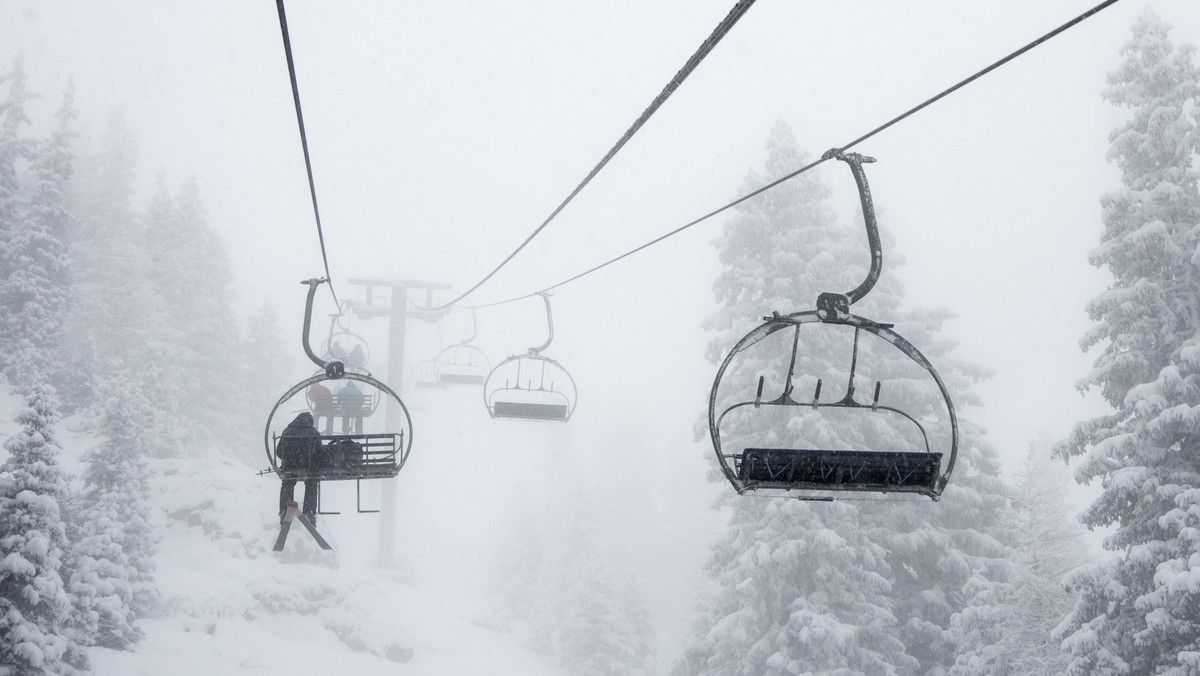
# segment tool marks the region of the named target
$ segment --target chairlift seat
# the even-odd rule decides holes
[[[494,401],[492,405],[492,417],[514,419],[556,421],[564,421],[568,418],[569,410],[567,404],[555,404],[502,401]]]
[[[747,448],[740,457],[736,455],[738,478],[746,487],[809,490],[900,492],[936,495],[942,453],[847,450],[780,449]]]
[[[398,450],[403,446],[401,434],[381,433],[377,434],[325,434],[320,436],[321,446],[321,455],[317,462],[306,466],[279,468],[277,472],[281,479],[330,481],[393,478],[398,472],[397,458]],[[351,442],[358,447],[352,457],[333,452],[344,442]],[[275,437],[276,448],[281,437]]]
[[[445,370],[437,374],[438,382],[444,384],[455,384],[482,385],[486,380],[487,374],[484,372],[471,373],[465,372],[454,372]]]

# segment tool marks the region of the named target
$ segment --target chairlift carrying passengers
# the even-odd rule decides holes
[[[484,398],[487,409],[492,418],[555,422],[567,422],[573,413],[577,402],[577,386],[562,364],[541,354],[552,342],[554,336],[552,316],[548,293],[539,293],[545,304],[548,329],[548,338],[542,346],[529,348],[526,354],[512,356],[497,365],[489,374],[484,384]]]
[[[302,282],[309,285],[302,340],[306,355],[323,370],[295,384],[279,399],[269,414],[264,434],[264,443],[270,470],[282,480],[317,481],[334,481],[384,479],[395,477],[406,462],[412,443],[412,420],[404,403],[392,389],[366,372],[347,371],[343,362],[321,360],[312,350],[309,343],[309,331],[315,290],[325,279],[313,279]],[[311,413],[320,436],[320,452],[310,462],[283,467],[277,452],[284,427],[296,414],[306,411]],[[394,429],[377,412],[381,404],[391,405],[398,414],[389,416],[399,420]],[[360,500],[358,512],[375,511],[362,509]]]
[[[330,327],[327,335],[322,344],[319,352],[321,360],[328,362],[341,361],[350,371],[366,371],[366,367],[370,360],[370,348],[366,341],[361,336],[346,329],[341,322],[341,318],[347,313],[344,306],[338,313],[331,315]]]
[[[856,179],[872,258],[867,278],[851,292],[819,294],[816,309],[782,315],[775,313],[735,344],[719,368],[710,395],[708,413],[710,437],[723,473],[740,495],[749,492],[829,501],[843,492],[908,493],[938,499],[949,480],[957,456],[958,436],[957,416],[948,389],[928,359],[889,325],[851,314],[849,305],[862,299],[878,280],[882,267],[882,250],[870,191],[862,165],[875,159],[834,149],[825,154],[847,163]],[[850,338],[848,365],[844,391],[822,400],[823,378],[798,374],[798,364],[811,361],[800,348],[802,332],[816,329]],[[827,448],[818,442],[836,437],[831,428],[857,427],[852,437],[878,445],[864,448]],[[788,341],[791,345],[786,373],[762,367],[763,360],[754,348],[786,349]],[[863,371],[877,376],[868,401],[860,400],[856,383]],[[741,449],[728,449],[730,420],[739,419],[742,433]],[[791,447],[807,422],[814,430],[804,448]],[[765,414],[770,423],[765,429],[748,416]],[[810,399],[798,394],[797,379],[811,395]],[[768,382],[782,391],[775,395],[763,391]]]

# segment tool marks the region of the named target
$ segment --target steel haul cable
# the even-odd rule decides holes
[[[325,274],[336,306],[340,307],[331,276],[319,210],[310,155],[303,118],[299,93],[284,5],[284,0],[277,0],[277,7],[296,114],[307,173],[308,181]]]
[[[436,311],[449,308],[473,293],[504,267],[555,219],[562,210],[573,200],[640,129],[713,49],[753,4],[755,0],[738,0],[730,11],[683,66],[617,142],[590,172],[534,231],[496,267],[461,295],[442,305],[423,309],[427,311]]]
[[[1114,4],[1120,0],[1106,0],[1101,3],[986,67],[844,145],[826,152],[822,157],[652,240],[573,276],[534,292],[500,301],[468,307],[482,308],[491,307],[529,298],[554,290],[631,256],[749,200],[787,181],[816,167],[839,153],[847,150],[876,135],[943,98],[1040,45]],[[479,287],[478,285],[458,298],[455,303]]]

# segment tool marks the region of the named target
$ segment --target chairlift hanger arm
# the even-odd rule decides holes
[[[310,333],[313,305],[317,288],[329,280],[325,278],[313,278],[300,282],[309,286],[309,289],[306,300],[303,330],[302,335],[302,345],[306,355],[332,378],[341,378],[344,374],[344,363],[337,361],[327,362],[316,355],[310,346]]]
[[[536,294],[541,296],[544,302],[546,313],[548,332],[548,336],[545,342],[540,347],[529,348],[528,353],[535,356],[539,354],[547,348],[552,342],[554,335],[554,331],[551,306],[549,299],[549,294],[545,292],[540,292]]]
[[[823,317],[832,318],[848,314],[850,305],[864,298],[877,282],[882,270],[882,250],[877,221],[869,186],[862,164],[876,162],[874,158],[855,153],[847,153],[835,148],[828,151],[822,156],[822,160],[834,158],[846,162],[850,167],[858,189],[868,239],[871,261],[867,276],[859,286],[842,294],[828,292],[820,294],[817,301],[817,306]]]

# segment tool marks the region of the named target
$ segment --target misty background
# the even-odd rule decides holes
[[[351,277],[398,278],[449,284],[456,293],[473,284],[536,227],[595,164],[728,11],[729,2],[328,3],[291,1],[288,19],[334,288],[342,299],[356,298]],[[1105,406],[1075,389],[1093,361],[1077,344],[1089,323],[1082,306],[1108,283],[1086,260],[1100,233],[1098,196],[1119,183],[1104,157],[1108,133],[1124,115],[1099,98],[1135,17],[1149,4],[1172,26],[1175,43],[1200,42],[1200,5],[1185,0],[1144,3],[1126,0],[854,149],[880,160],[867,168],[880,220],[896,242],[885,253],[885,272],[902,278],[911,307],[947,307],[956,315],[943,334],[959,342],[956,356],[994,371],[977,389],[985,405],[961,413],[983,426],[1011,473],[1031,443],[1047,444]],[[719,216],[616,265],[554,291],[554,358],[569,369],[580,389],[579,409],[566,427],[491,422],[477,392],[421,390],[395,382],[415,416],[413,458],[398,478],[397,565],[469,596],[486,593],[488,559],[532,511],[595,515],[613,539],[617,561],[637,574],[670,645],[685,632],[710,542],[723,521],[710,507],[727,486],[705,481],[708,440],[696,435],[713,377],[701,321],[712,312]],[[747,170],[761,168],[768,131],[782,119],[812,156],[848,142],[1091,6],[1056,3],[787,3],[762,1],[753,8],[651,121],[536,241],[466,303],[484,304],[538,291],[662,234],[732,200]],[[297,282],[323,273],[275,8],[272,3],[2,2],[0,8],[0,65],[22,56],[29,80],[31,135],[45,135],[68,79],[74,82],[82,141],[96,148],[111,114],[121,113],[138,142],[136,209],[148,204],[160,175],[173,187],[194,176],[210,223],[224,236],[233,266],[234,306],[245,319],[268,300],[278,310],[295,382],[312,373],[298,344],[305,289]],[[539,299],[479,309],[477,344],[496,362],[545,340],[545,318]],[[406,371],[469,334],[470,315],[455,310],[439,324],[410,323]],[[343,563],[374,562],[376,517],[334,516]],[[849,171],[828,163],[819,170],[845,223],[852,223],[859,209]],[[378,364],[386,349],[386,322],[349,320],[346,327],[368,339]],[[275,480],[262,479],[262,518],[273,520]],[[320,335],[335,305],[322,290],[313,331]]]

